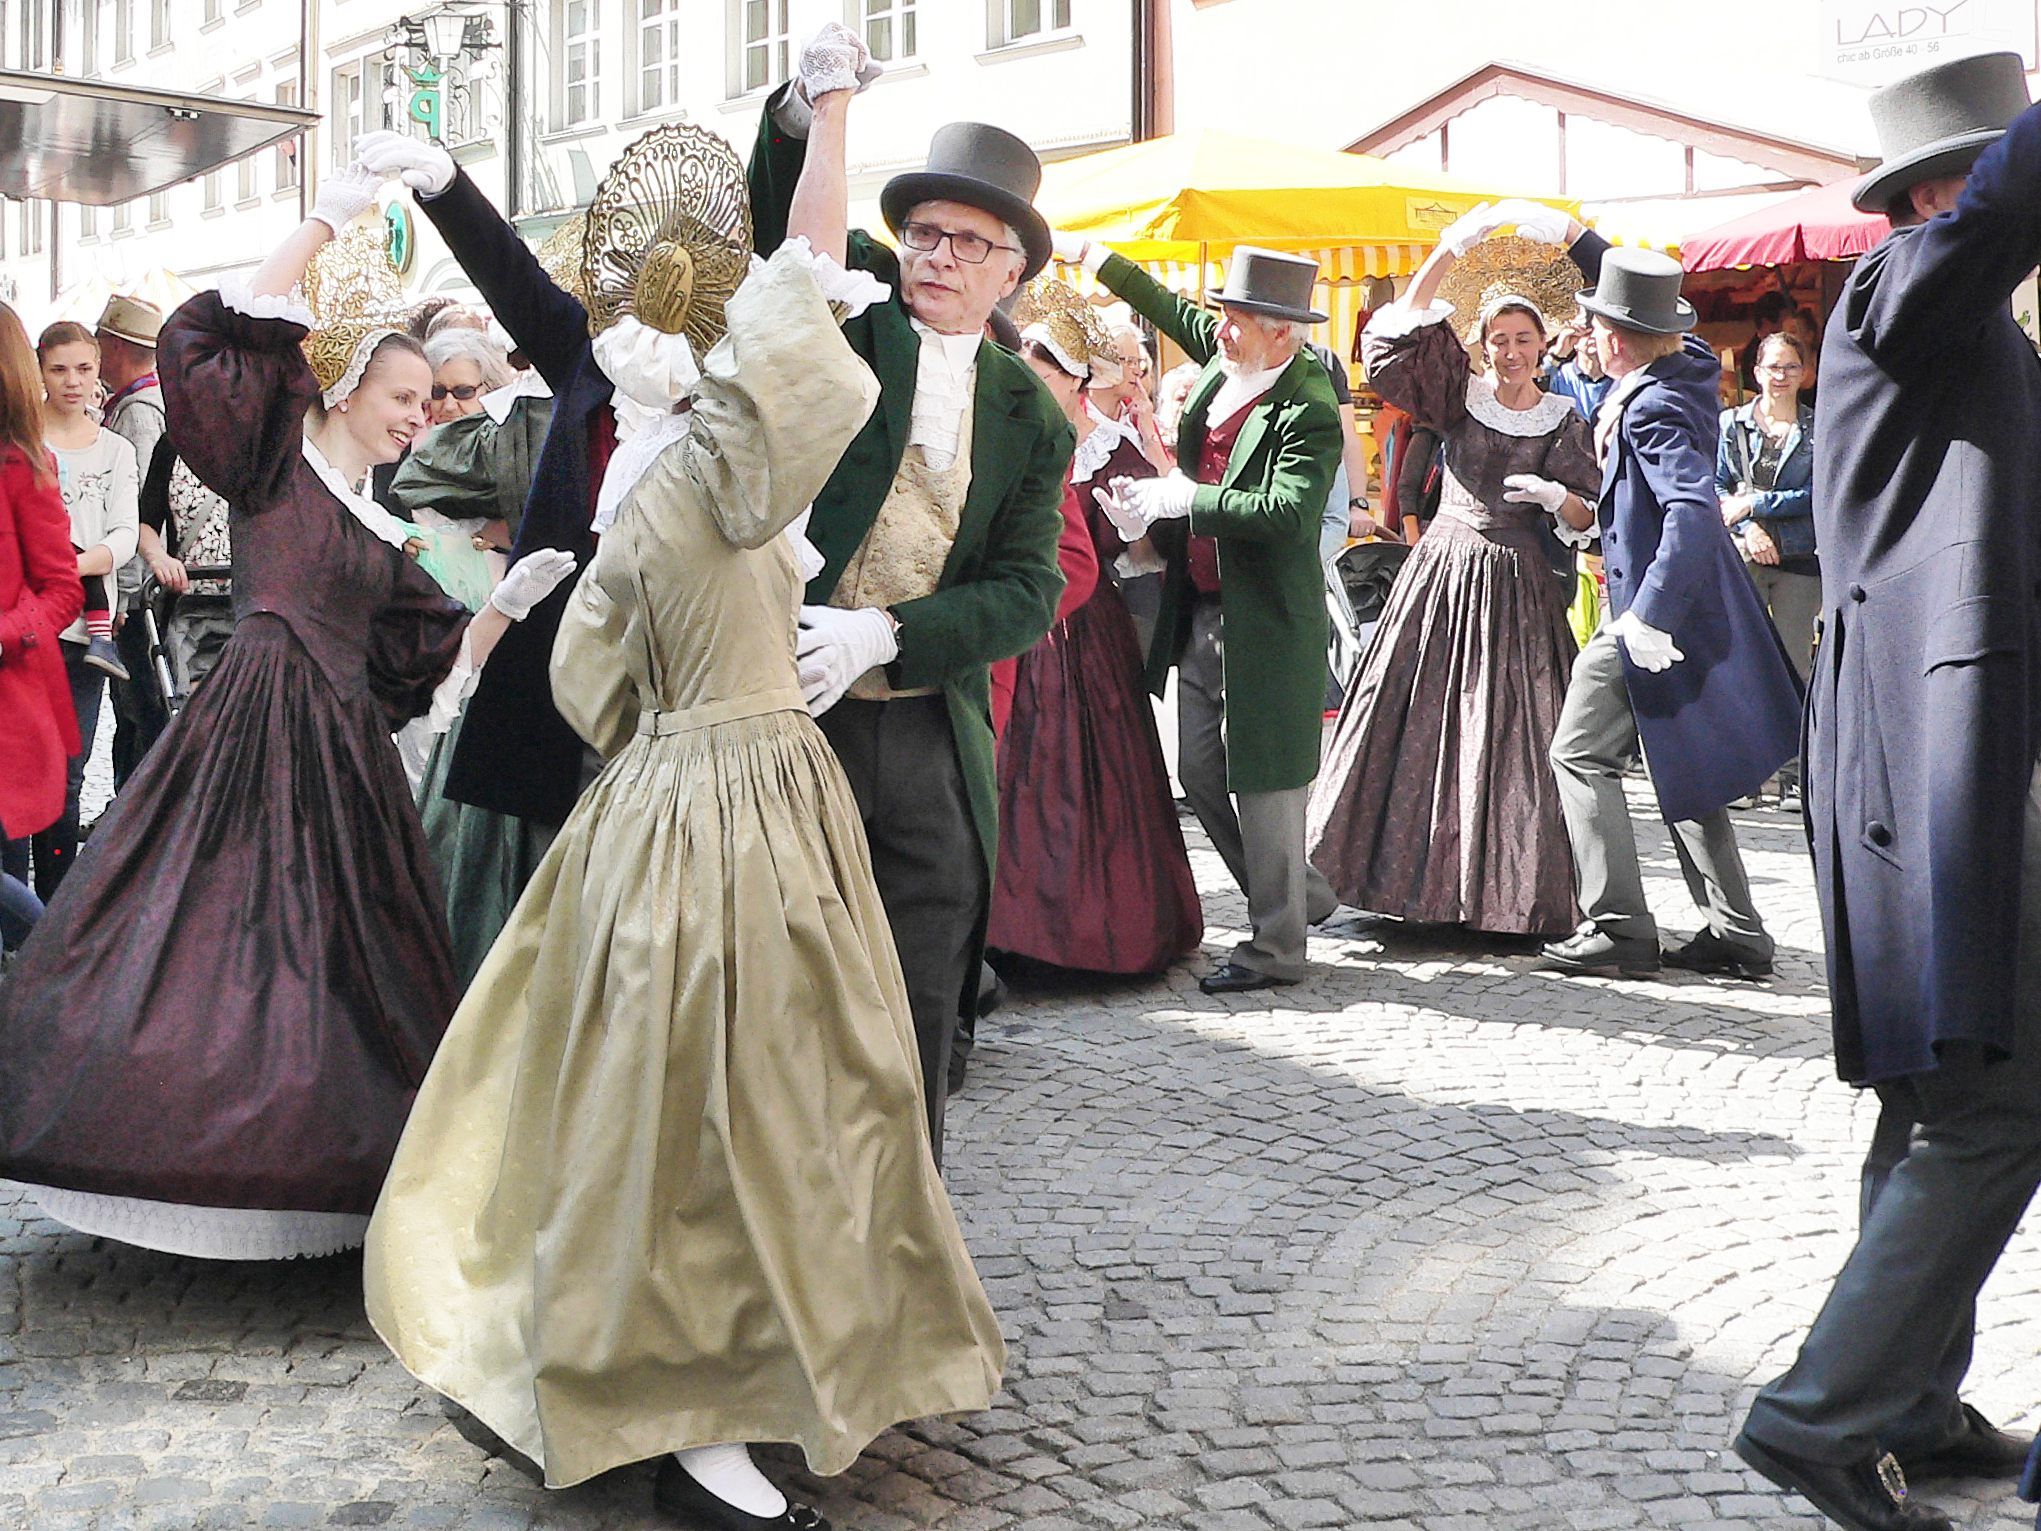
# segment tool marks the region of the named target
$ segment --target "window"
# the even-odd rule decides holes
[[[99,70],[98,45],[99,23],[99,6],[95,0],[86,0],[80,11],[79,45],[81,74],[88,78],[95,76]]]
[[[293,136],[279,144],[276,151],[276,187],[279,191],[296,188],[299,184],[298,159],[302,143],[302,136]],[[275,92],[276,103],[280,106],[296,106],[298,93],[296,81],[279,83]]]
[[[560,78],[556,96],[555,127],[563,129],[596,121],[600,118],[600,33],[597,0],[568,0],[555,11],[559,34],[554,55],[559,59]]]
[[[20,67],[31,70],[41,70],[47,67],[47,35],[44,8],[39,0],[28,0],[21,6],[20,49]]]
[[[789,77],[789,33],[787,0],[736,0],[741,28],[738,34],[737,64],[734,95],[765,89]]]
[[[636,35],[638,82],[637,112],[646,113],[671,109],[679,104],[683,35],[681,17],[681,0],[638,0]]]
[[[917,52],[917,0],[859,0],[863,10],[863,33],[866,45],[875,60],[882,63],[893,63],[914,58]]]
[[[995,45],[1007,45],[1068,30],[1072,25],[1072,0],[1000,0],[1003,34],[996,39]]]
[[[203,0],[202,24],[206,26],[216,25],[221,19],[223,8],[223,0]]]
[[[243,203],[256,199],[259,193],[257,156],[250,154],[237,161],[237,201]]]
[[[147,222],[151,227],[168,223],[167,195],[159,192],[150,195],[147,200]]]
[[[91,240],[98,238],[99,226],[99,210],[96,206],[82,205],[80,209],[80,240]]]
[[[167,46],[170,41],[170,20],[171,0],[151,0],[150,33],[150,46],[152,50]]]
[[[222,207],[222,174],[218,170],[206,174],[202,179],[203,193],[203,211],[208,212],[218,212]]]
[[[352,160],[354,143],[363,132],[379,129],[411,130],[411,124],[399,116],[403,103],[393,63],[372,56],[334,71],[328,120],[334,129],[331,140],[331,163],[342,168]]]
[[[45,248],[42,209],[46,204],[31,200],[21,203],[21,253],[25,255],[41,254]]]
[[[122,203],[113,207],[111,213],[111,233],[116,236],[127,234],[132,231],[132,203]]]
[[[132,62],[134,51],[134,0],[114,0],[114,52],[116,64],[126,64]]]

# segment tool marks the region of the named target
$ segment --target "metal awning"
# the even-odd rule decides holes
[[[288,139],[321,119],[309,110],[0,69],[0,195],[19,200],[33,198],[100,206],[119,204],[152,194]]]

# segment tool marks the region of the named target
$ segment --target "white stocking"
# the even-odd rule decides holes
[[[758,1471],[750,1456],[748,1446],[741,1444],[722,1444],[677,1451],[674,1455],[684,1471],[709,1493],[744,1512],[767,1520],[787,1513],[788,1503],[784,1496]]]

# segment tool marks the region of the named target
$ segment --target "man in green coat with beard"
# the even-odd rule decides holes
[[[1178,439],[1179,469],[1165,479],[1115,482],[1102,504],[1128,539],[1152,531],[1167,560],[1161,608],[1149,660],[1149,682],[1159,692],[1172,662],[1178,668],[1179,776],[1191,805],[1248,900],[1252,936],[1199,983],[1205,993],[1241,992],[1297,982],[1306,970],[1306,927],[1331,915],[1338,899],[1305,855],[1305,814],[1309,787],[1318,772],[1329,632],[1318,540],[1321,516],[1342,456],[1342,429],[1331,381],[1304,345],[1309,326],[1326,318],[1309,307],[1318,268],[1310,259],[1242,246],[1236,250],[1217,315],[1170,293],[1128,261],[1079,240],[1058,236],[1058,258],[1081,262],[1107,287],[1205,367],[1185,406]]]

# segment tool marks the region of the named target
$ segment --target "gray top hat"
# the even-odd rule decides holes
[[[1951,60],[1897,81],[1873,93],[1868,104],[1883,160],[1854,190],[1851,201],[1860,211],[1886,212],[1901,192],[1921,182],[1964,173],[2030,104],[2020,55],[2008,51]]]
[[[1318,277],[1318,265],[1312,258],[1243,245],[1236,247],[1223,290],[1207,300],[1214,306],[1239,308],[1252,313],[1310,324],[1326,323],[1328,315],[1311,309],[1312,292]]]
[[[983,123],[962,122],[945,125],[933,135],[926,169],[893,177],[880,192],[880,209],[895,234],[915,206],[931,200],[955,201],[987,211],[1013,226],[1022,239],[1028,262],[1021,280],[1031,280],[1047,264],[1051,253],[1051,235],[1047,223],[1031,204],[1043,177],[1039,158],[1025,142],[1003,130]]]
[[[1679,294],[1684,273],[1679,263],[1658,252],[1631,248],[1614,248],[1605,253],[1597,287],[1577,295],[1577,305],[1614,325],[1655,334],[1674,335],[1693,329],[1696,319],[1695,309]]]

